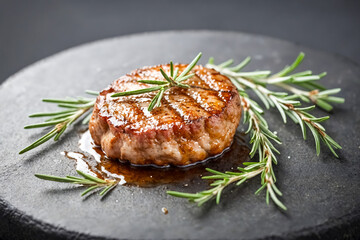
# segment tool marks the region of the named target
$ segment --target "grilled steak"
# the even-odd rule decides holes
[[[174,87],[165,92],[160,107],[153,109],[150,113],[147,109],[149,104],[156,92],[124,97],[110,97],[114,93],[150,87],[154,86],[138,82],[137,80],[146,79],[164,80],[159,71],[160,67],[169,72],[169,65],[159,65],[161,66],[147,67],[136,70],[116,80],[106,89],[101,92],[97,99],[89,126],[90,132],[95,143],[101,146],[108,157],[127,160],[136,165],[145,165],[152,164],[161,166],[170,165],[188,165],[220,153],[231,144],[234,135],[239,122],[241,113],[240,104],[240,99],[235,87],[227,77],[212,69],[205,68],[201,66],[195,66],[191,72],[197,74],[184,82],[192,87],[187,89]],[[186,68],[186,64],[178,64],[179,74]]]

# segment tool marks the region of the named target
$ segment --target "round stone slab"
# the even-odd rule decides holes
[[[210,239],[227,238],[254,239],[277,238],[309,238],[317,236],[336,238],[346,236],[355,237],[359,235],[360,197],[360,163],[360,110],[359,105],[360,81],[360,69],[358,65],[342,57],[324,53],[288,42],[261,36],[231,32],[201,31],[176,31],[139,34],[99,41],[70,49],[33,64],[11,77],[0,86],[0,128],[1,132],[0,145],[0,237],[12,239],[61,239],[68,238],[87,239],[91,237],[104,239],[129,238],[202,238]],[[306,58],[299,70],[311,69],[314,73],[329,72],[322,82],[330,88],[342,87],[343,91],[339,95],[346,98],[346,104],[336,106],[330,120],[324,123],[328,133],[343,146],[337,160],[324,145],[320,157],[316,156],[314,143],[309,132],[308,140],[304,141],[298,126],[290,122],[285,126],[276,110],[269,110],[265,116],[272,130],[276,131],[284,144],[277,146],[281,153],[279,163],[275,168],[279,188],[283,194],[282,200],[289,208],[285,213],[272,204],[266,205],[264,192],[259,195],[253,195],[260,185],[260,178],[254,178],[239,187],[231,187],[225,191],[218,206],[212,202],[200,208],[184,200],[168,196],[166,190],[177,190],[193,192],[206,188],[208,183],[199,179],[189,180],[188,185],[180,183],[148,188],[119,186],[103,199],[95,194],[83,199],[79,196],[84,188],[36,179],[34,173],[48,174],[60,176],[75,175],[74,162],[62,156],[60,152],[78,150],[79,133],[76,127],[55,144],[51,142],[23,155],[18,155],[19,150],[43,134],[42,130],[24,130],[22,126],[35,122],[27,118],[30,113],[56,110],[55,106],[39,101],[45,97],[57,98],[82,95],[85,89],[101,90],[118,77],[138,67],[166,63],[170,61],[188,63],[199,51],[203,52],[202,65],[212,55],[217,63],[232,58],[239,62],[247,56],[251,56],[253,61],[245,70],[268,69],[275,71],[292,62],[301,51],[306,52]],[[328,114],[316,109],[314,115],[323,116]],[[163,207],[168,208],[168,215],[162,212]],[[240,131],[246,127],[240,124]]]

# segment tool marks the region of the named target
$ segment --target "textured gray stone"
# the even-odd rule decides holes
[[[291,43],[267,37],[231,32],[197,31],[148,33],[104,40],[70,49],[33,64],[8,79],[0,88],[0,128],[1,132],[0,145],[0,237],[16,239],[52,239],[75,238],[81,239],[96,238],[199,238],[213,239],[222,238],[257,239],[272,238],[308,238],[319,237],[332,238],[359,237],[360,187],[360,163],[360,114],[358,95],[360,91],[360,66],[342,57],[324,53]],[[253,194],[259,186],[259,179],[254,179],[238,188],[232,188],[226,191],[219,206],[212,204],[198,208],[182,199],[166,196],[165,189],[196,191],[206,186],[196,179],[187,189],[178,184],[149,188],[119,187],[103,200],[94,195],[85,199],[79,196],[81,189],[64,184],[44,181],[34,178],[33,173],[61,175],[74,174],[74,163],[59,154],[64,150],[73,151],[77,149],[78,133],[74,131],[68,133],[56,144],[49,143],[29,153],[19,156],[16,152],[41,135],[39,130],[25,131],[22,127],[32,121],[25,116],[31,113],[55,109],[55,107],[40,101],[42,97],[57,97],[82,95],[84,89],[102,89],[118,77],[138,67],[169,62],[187,62],[200,51],[204,52],[201,63],[205,64],[208,57],[215,56],[217,62],[231,58],[240,60],[249,55],[254,59],[247,69],[265,69],[278,70],[293,60],[301,50],[308,55],[301,69],[312,69],[315,73],[327,71],[328,75],[324,81],[328,87],[342,87],[341,95],[346,98],[346,105],[336,106],[330,120],[324,124],[329,134],[343,146],[339,159],[334,158],[324,146],[320,157],[316,156],[311,136],[304,142],[298,127],[292,123],[283,126],[278,113],[271,110],[266,115],[272,130],[276,130],[283,143],[279,148],[282,153],[275,171],[278,179],[278,186],[284,194],[283,201],[289,209],[286,213],[266,204],[263,192],[259,197]],[[170,211],[166,216],[160,211],[163,206]],[[314,114],[321,115],[327,114],[317,110]]]

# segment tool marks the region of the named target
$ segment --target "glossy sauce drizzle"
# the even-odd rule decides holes
[[[180,182],[186,182],[199,177],[207,173],[206,168],[211,168],[220,171],[233,171],[242,163],[249,160],[249,149],[245,144],[240,132],[236,132],[233,143],[229,148],[225,149],[223,153],[217,156],[211,157],[201,162],[183,167],[167,167],[163,168],[152,166],[136,166],[132,165],[127,162],[122,162],[116,159],[111,159],[107,157],[100,147],[94,144],[89,131],[85,131],[81,136],[79,141],[79,145],[81,152],[62,152],[68,158],[76,161],[76,169],[100,178],[105,178],[118,179],[120,184],[133,185],[141,187],[153,187],[159,185]]]

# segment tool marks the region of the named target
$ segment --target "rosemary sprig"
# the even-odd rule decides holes
[[[48,119],[41,123],[34,124],[25,126],[24,129],[40,128],[54,126],[49,132],[25,148],[20,151],[19,154],[22,154],[37,147],[42,144],[53,138],[56,142],[69,126],[86,113],[91,109],[92,109],[95,103],[96,98],[87,98],[79,97],[77,98],[55,99],[43,99],[42,102],[54,103],[58,105],[58,107],[65,109],[65,110],[57,112],[49,112],[32,114],[28,117],[32,118],[43,117],[48,117]],[[83,124],[87,124],[90,119],[92,113],[89,113],[82,121]],[[89,94],[93,95],[97,95],[100,93],[93,91],[85,91]]]
[[[151,92],[158,91],[157,93],[150,103],[148,107],[148,111],[152,111],[155,108],[161,106],[161,101],[163,97],[165,91],[166,91],[173,87],[189,88],[191,86],[181,83],[184,81],[194,76],[196,74],[190,74],[190,71],[194,68],[201,57],[202,53],[200,52],[182,72],[178,75],[179,68],[174,68],[173,62],[170,62],[170,70],[168,74],[160,67],[160,71],[165,81],[157,80],[138,80],[138,82],[153,85],[157,85],[153,87],[116,93],[110,96],[113,97],[120,97],[134,95],[142,94]]]
[[[82,196],[86,195],[86,194],[91,192],[100,188],[103,188],[99,195],[103,196],[105,195],[113,188],[118,185],[118,181],[114,180],[107,180],[109,179],[104,180],[90,175],[78,170],[77,169],[77,173],[84,178],[81,178],[72,176],[60,177],[56,176],[39,174],[35,174],[36,177],[40,179],[58,182],[62,182],[76,184],[88,187],[81,195]]]
[[[241,90],[246,89],[252,89],[263,103],[267,109],[276,106],[285,124],[287,120],[286,116],[289,116],[295,123],[300,125],[304,139],[306,139],[306,126],[310,129],[315,141],[317,155],[320,155],[320,140],[324,143],[337,158],[338,156],[334,150],[342,147],[337,143],[325,132],[325,128],[319,122],[327,120],[328,116],[318,118],[312,115],[308,112],[316,107],[300,108],[301,102],[295,99],[299,98],[306,102],[312,101],[318,106],[329,111],[333,108],[329,103],[331,102],[338,103],[343,103],[345,99],[329,95],[340,92],[339,88],[327,90],[321,86],[321,90],[313,89],[321,85],[314,83],[326,74],[312,75],[311,71],[306,71],[289,75],[292,72],[297,68],[302,61],[305,55],[301,52],[296,60],[290,66],[286,66],[283,70],[271,76],[269,71],[240,72],[241,69],[249,63],[250,57],[246,58],[242,63],[234,67],[229,66],[234,62],[230,60],[218,65],[214,65],[213,59],[210,59],[206,67],[211,67],[223,74],[229,77],[232,82]],[[266,84],[275,84],[295,94],[291,95],[285,92],[278,92],[272,91],[266,88]],[[312,87],[311,91],[306,91],[295,88],[293,85],[305,86]]]
[[[266,187],[266,201],[268,205],[270,197],[277,206],[285,210],[288,208],[278,199],[277,195],[282,197],[282,194],[275,185],[276,179],[272,164],[277,164],[277,160],[275,153],[280,153],[274,146],[271,141],[281,144],[280,139],[272,132],[268,129],[268,125],[265,119],[262,117],[263,111],[256,102],[252,101],[244,91],[238,90],[242,98],[242,104],[244,115],[244,123],[248,123],[248,128],[246,134],[250,133],[251,137],[250,143],[253,145],[250,153],[250,157],[253,158],[257,152],[259,157],[259,162],[244,162],[245,168],[238,167],[238,172],[228,172],[223,173],[210,169],[206,170],[213,174],[213,175],[201,177],[205,179],[217,180],[210,184],[213,188],[193,194],[173,191],[168,191],[167,193],[173,196],[186,198],[190,201],[198,203],[199,206],[215,197],[216,199],[216,203],[219,204],[221,195],[223,189],[235,182],[237,186],[254,177],[261,174],[261,182],[262,186],[254,193],[259,194]]]
[[[283,89],[284,89],[293,94],[293,95],[286,96],[286,99],[299,99],[305,102],[312,102],[321,108],[327,111],[331,111],[334,107],[330,103],[344,103],[344,98],[330,96],[340,92],[341,88],[330,89],[328,90],[317,82],[327,74],[325,72],[315,75],[309,70],[291,74],[302,62],[305,56],[305,53],[300,53],[294,62],[290,66],[285,66],[282,70],[275,74],[271,75],[271,71],[240,72],[250,61],[252,59],[248,56],[245,60],[235,67],[231,67],[233,60],[229,60],[221,64],[217,65],[213,64],[215,59],[211,58],[206,66],[215,69],[223,74],[228,76],[231,80],[235,79],[239,81],[245,80],[245,81],[266,87],[266,85],[274,85]],[[246,86],[246,82],[244,86],[252,88],[251,86]]]
[[[305,102],[312,102],[321,108],[327,111],[331,111],[334,107],[329,103],[344,103],[344,98],[337,97],[331,96],[340,92],[342,90],[339,88],[331,89],[327,90],[326,88],[316,82],[326,75],[326,71],[317,75],[312,75],[312,71],[309,70],[293,74],[289,74],[293,71],[299,66],[305,57],[305,53],[300,53],[295,61],[289,66],[287,66],[279,72],[273,75],[266,79],[262,79],[261,81],[267,84],[272,84],[293,93],[293,95],[286,97],[289,99],[294,99],[298,98]],[[301,89],[295,87],[295,85],[299,86],[305,89],[307,89],[310,91],[305,91]]]

